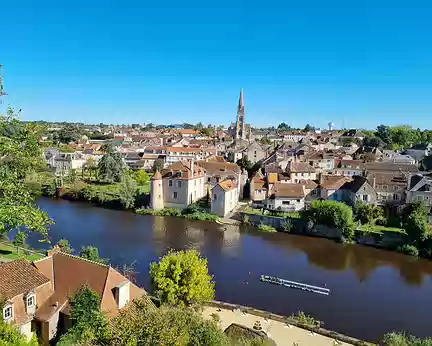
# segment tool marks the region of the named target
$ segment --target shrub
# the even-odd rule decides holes
[[[419,251],[418,248],[413,245],[405,244],[400,246],[397,249],[397,251],[404,253],[408,255],[415,256],[417,257],[419,255]]]
[[[291,318],[306,326],[316,328],[320,328],[323,324],[323,322],[314,318],[313,316],[308,315],[302,311],[300,311],[296,313],[298,314],[293,314],[289,317]]]
[[[263,232],[267,232],[271,233],[276,232],[278,231],[273,227],[272,226],[261,223],[260,224],[258,227],[259,230]]]
[[[244,212],[242,219],[242,224],[247,225],[251,224],[250,223],[250,216],[245,213]]]
[[[383,342],[383,346],[432,346],[432,340],[431,338],[421,339],[411,335],[408,335],[404,333],[400,333],[392,332],[393,333],[388,333],[384,335]]]
[[[290,233],[294,228],[294,226],[292,222],[287,220],[282,222],[282,228],[283,232]]]

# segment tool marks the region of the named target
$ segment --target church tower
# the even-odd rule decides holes
[[[246,140],[246,135],[245,116],[244,95],[243,89],[241,89],[240,94],[238,107],[237,111],[236,128],[235,140]]]
[[[158,171],[157,170],[151,179],[150,203],[151,208],[155,210],[159,210],[164,209],[163,189],[162,176],[160,172]]]

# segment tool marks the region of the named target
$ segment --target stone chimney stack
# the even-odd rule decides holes
[[[192,159],[190,163],[191,175],[192,179],[194,176],[194,160]]]

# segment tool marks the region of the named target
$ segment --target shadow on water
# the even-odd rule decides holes
[[[367,340],[378,341],[384,333],[394,330],[406,330],[419,336],[429,335],[429,318],[432,301],[432,262],[421,259],[417,260],[401,254],[357,245],[343,245],[324,239],[278,233],[266,234],[249,227],[221,226],[210,222],[190,221],[180,218],[143,216],[132,213],[92,207],[84,203],[45,199],[38,200],[40,207],[56,220],[51,233],[54,242],[66,237],[77,251],[84,245],[97,245],[102,257],[109,258],[113,266],[119,266],[136,261],[136,282],[150,291],[150,281],[148,276],[149,264],[171,249],[199,248],[203,256],[207,257],[210,271],[215,277],[217,299],[258,308],[286,315],[302,310],[325,322],[325,327]],[[270,275],[329,288],[332,293],[327,297],[259,282],[260,274]],[[28,240],[30,245],[40,249],[44,246],[33,237]]]

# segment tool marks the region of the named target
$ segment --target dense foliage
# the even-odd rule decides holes
[[[97,262],[104,264],[108,262],[107,259],[101,258],[99,255],[99,251],[97,247],[91,246],[82,247],[82,248],[80,252],[80,257],[82,257],[92,261]]]
[[[110,340],[110,336],[107,319],[101,310],[101,300],[98,294],[85,285],[84,285],[70,298],[71,312],[70,317],[72,322],[72,326],[64,336],[60,340],[58,345],[67,346],[74,344],[82,344],[87,343],[104,344]]]
[[[62,239],[58,241],[57,245],[60,249],[61,251],[65,253],[72,254],[74,250],[72,249],[70,244],[68,240],[66,239]]]
[[[382,344],[384,346],[432,346],[432,338],[429,338],[421,339],[411,335],[409,335],[402,333],[398,333],[392,332],[394,333],[389,333],[384,336]]]
[[[343,235],[348,238],[352,238],[354,234],[355,226],[353,220],[353,213],[352,208],[345,204],[340,202],[328,200],[313,200],[310,208],[309,215],[315,223],[325,225],[336,228],[342,231]]]
[[[363,224],[375,224],[377,220],[382,220],[383,218],[383,211],[381,208],[371,204],[367,204],[360,200],[355,203],[354,209],[355,219],[359,221]]]
[[[8,109],[7,116],[0,116],[0,233],[6,233],[13,229],[18,229],[40,233],[47,242],[48,240],[48,227],[52,222],[48,215],[37,207],[31,194],[24,182],[26,176],[43,164],[41,152],[41,149],[38,143],[38,137],[41,130],[39,125],[23,123],[17,120],[12,109]]]
[[[110,182],[119,182],[124,174],[125,166],[123,159],[120,153],[116,150],[114,146],[108,143],[105,148],[105,155],[101,159],[98,164],[99,172],[99,178],[105,181]]]
[[[405,149],[410,147],[415,144],[432,142],[432,131],[426,130],[415,129],[408,125],[404,125],[392,127],[384,125],[379,125],[376,130],[375,135],[383,141],[384,145],[392,149]]]
[[[29,341],[27,341],[27,338],[22,334],[17,326],[4,322],[2,318],[0,318],[0,346],[38,346],[38,343],[36,337],[34,337]]]
[[[135,203],[135,200],[138,190],[137,182],[128,174],[126,174],[121,177],[121,181],[119,185],[119,195],[121,203],[123,204],[126,209],[129,209],[133,207]]]
[[[213,300],[215,295],[215,284],[212,277],[208,272],[208,264],[207,260],[201,257],[199,251],[194,250],[181,251],[175,252],[171,251],[158,262],[151,263],[150,268],[150,273],[154,295],[164,303],[180,306],[198,306],[204,302]]]

